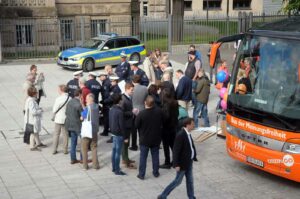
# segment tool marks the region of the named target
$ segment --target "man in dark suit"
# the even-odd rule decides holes
[[[139,132],[140,150],[140,158],[139,173],[137,177],[142,180],[145,178],[147,158],[149,150],[151,151],[153,171],[154,178],[159,176],[159,148],[161,141],[162,132],[163,124],[163,113],[161,109],[155,106],[155,99],[151,96],[147,96],[145,103],[145,110],[141,111],[136,118],[135,122],[135,126]]]
[[[178,79],[179,80],[178,85],[176,89],[176,99],[178,100],[178,104],[184,108],[188,111],[188,109],[190,106],[190,102],[192,99],[192,80],[184,75],[182,70],[177,70],[176,72],[176,76]]]
[[[187,193],[189,199],[195,199],[194,192],[193,177],[193,173],[192,169],[193,161],[197,161],[196,155],[196,151],[193,140],[190,133],[194,128],[194,122],[192,118],[186,118],[183,122],[183,128],[178,134],[175,140],[173,151],[173,167],[175,167],[177,173],[175,178],[164,190],[158,197],[158,199],[166,199],[169,194],[178,186],[180,185],[184,176],[186,177],[186,181]]]
[[[115,68],[115,72],[119,78],[120,81],[125,80],[126,82],[129,78],[130,69],[130,65],[127,61],[126,58],[127,60],[127,55],[125,53],[121,53],[120,55],[121,59],[121,63],[117,65],[116,70]]]
[[[131,70],[130,73],[130,79],[131,81],[134,75],[139,75],[141,79],[140,82],[141,85],[148,86],[149,84],[149,80],[146,74],[143,70],[138,67],[138,61],[129,61]]]
[[[124,163],[126,167],[132,169],[136,169],[136,167],[134,164],[135,161],[130,160],[128,154],[128,149],[129,145],[130,135],[133,129],[134,121],[133,106],[132,102],[132,98],[134,87],[135,86],[131,83],[126,83],[125,86],[125,91],[122,95],[121,107],[123,111],[124,119],[125,132],[124,136],[124,140],[127,140],[127,142],[124,142],[122,150],[122,159],[123,165]]]

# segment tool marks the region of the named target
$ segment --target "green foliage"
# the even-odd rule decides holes
[[[285,13],[289,13],[293,15],[297,15],[300,14],[300,0],[283,0],[283,4],[284,4],[283,10]]]

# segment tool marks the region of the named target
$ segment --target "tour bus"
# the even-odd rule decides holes
[[[214,66],[216,59],[216,54],[218,49],[223,43],[230,42],[234,42],[239,43],[239,47],[236,53],[228,89],[226,121],[226,148],[229,155],[236,160],[276,175],[295,181],[300,182],[300,17],[291,17],[287,19],[267,24],[257,28],[250,29],[245,33],[222,38],[213,44],[211,51],[210,65]],[[246,88],[246,91],[240,92],[240,88]]]

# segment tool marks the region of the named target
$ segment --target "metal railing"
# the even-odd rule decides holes
[[[206,44],[210,41],[214,41],[223,36],[240,33],[243,29],[278,20],[288,17],[287,15],[277,14],[271,15],[266,15],[262,14],[258,15],[249,14],[251,15],[242,14],[239,16],[214,16],[207,19],[206,16],[191,16],[180,19],[169,16],[165,19],[157,18],[150,18],[116,19],[112,20],[99,18],[93,19],[80,17],[56,18],[32,18],[0,19],[0,26],[2,49],[2,56],[6,59],[39,58],[44,57],[56,57],[59,52],[65,49],[80,45],[85,41],[98,35],[104,32],[114,32],[120,35],[135,36],[144,42],[147,49],[151,50],[158,48],[164,51],[170,51],[171,46],[177,45],[198,44]]]

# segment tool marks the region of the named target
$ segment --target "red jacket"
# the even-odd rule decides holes
[[[82,90],[82,102],[85,107],[86,105],[86,96],[90,93],[92,92],[88,89],[88,88],[84,86],[81,90]]]

